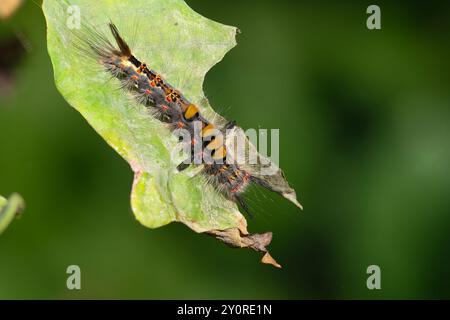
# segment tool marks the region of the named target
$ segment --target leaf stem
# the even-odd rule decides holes
[[[24,209],[25,203],[22,197],[19,194],[15,193],[10,196],[8,200],[7,200],[0,196],[0,235],[5,230],[14,218]]]

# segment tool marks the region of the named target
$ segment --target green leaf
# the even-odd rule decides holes
[[[135,174],[131,198],[131,203],[135,217],[144,225],[150,228],[156,228],[174,221],[181,222],[196,232],[208,232],[233,246],[252,247],[253,242],[246,244],[240,240],[247,236],[246,221],[235,204],[213,190],[212,186],[206,184],[203,176],[195,174],[198,168],[192,168],[178,174],[175,169],[177,163],[171,162],[171,152],[178,143],[165,126],[150,116],[145,107],[136,103],[124,90],[120,90],[118,80],[110,78],[93,59],[88,59],[75,49],[73,43],[76,38],[67,23],[74,13],[58,1],[44,0],[43,7],[48,29],[47,33],[48,49],[53,65],[56,85],[69,104],[75,108],[105,140],[113,148],[128,162]],[[82,22],[93,26],[102,33],[109,35],[107,24],[110,20],[117,25],[122,35],[131,45],[134,54],[144,61],[193,102],[200,106],[201,112],[208,118],[221,117],[212,110],[202,90],[205,75],[235,44],[236,28],[220,24],[205,18],[195,12],[182,0],[124,0],[120,1],[96,0],[70,0],[66,4],[78,6]],[[223,239],[225,230],[239,231],[239,236],[231,243]],[[222,232],[220,238],[216,232]]]
[[[21,196],[17,194],[12,194],[8,200],[1,196],[0,197],[0,234],[2,234],[6,229],[14,218],[23,210],[24,206],[24,202]]]

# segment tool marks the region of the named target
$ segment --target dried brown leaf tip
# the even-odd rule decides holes
[[[243,233],[240,229],[236,228],[232,228],[224,230],[213,230],[206,233],[213,236],[219,240],[223,242],[229,246],[235,248],[250,248],[258,252],[263,252],[264,256],[262,257],[261,262],[265,264],[270,264],[278,268],[281,268],[281,265],[277,263],[275,259],[273,259],[266,248],[271,242],[272,238],[272,232],[268,232],[260,234],[249,234]]]

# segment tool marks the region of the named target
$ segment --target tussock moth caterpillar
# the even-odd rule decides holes
[[[177,89],[172,86],[156,71],[151,69],[147,63],[142,61],[133,54],[132,50],[113,22],[109,22],[109,27],[114,43],[105,35],[93,30],[82,35],[80,39],[84,45],[81,49],[96,59],[111,76],[120,80],[122,87],[131,93],[137,101],[147,107],[155,118],[166,124],[171,131],[184,130],[190,138],[188,142],[190,146],[190,158],[176,166],[180,172],[185,169],[192,163],[203,165],[202,173],[207,177],[207,181],[213,185],[215,189],[229,199],[240,205],[246,212],[250,214],[243,195],[244,191],[251,182],[280,194],[293,202],[301,208],[300,204],[296,200],[295,190],[291,189],[284,178],[283,172],[279,169],[271,175],[258,174],[259,170],[245,164],[239,165],[229,151],[225,140],[228,133],[232,132],[236,126],[234,122],[230,122],[221,127],[204,117],[201,113],[199,107],[192,103]],[[260,170],[260,163],[254,163]]]

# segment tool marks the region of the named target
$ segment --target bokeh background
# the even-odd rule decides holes
[[[252,232],[274,231],[274,239],[270,251],[285,268],[280,270],[258,263],[260,255],[251,251],[231,249],[212,238],[194,233],[182,225],[174,224],[155,230],[146,229],[134,219],[128,202],[133,175],[128,166],[65,101],[55,88],[50,60],[46,48],[45,21],[37,2],[28,1],[7,21],[1,21],[0,142],[0,195],[21,192],[28,206],[21,219],[14,221],[0,237],[0,298],[78,299],[83,298],[140,298],[151,299],[204,298],[309,299],[324,298],[355,299],[404,298],[450,298],[450,8],[449,3],[411,1],[407,2],[377,1],[382,13],[382,30],[372,31],[366,28],[366,8],[372,1],[211,1],[189,0],[189,4],[198,12],[214,20],[239,27],[238,45],[206,76],[205,91],[213,106],[229,119],[235,119],[244,127],[280,128],[281,148],[280,164],[306,209],[301,213],[291,204],[274,196],[254,198],[256,217],[248,222]],[[69,291],[66,287],[66,267],[72,264],[80,265],[82,272],[82,291]],[[367,266],[380,265],[382,274],[382,289],[370,291],[366,288]]]

